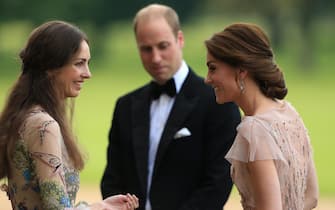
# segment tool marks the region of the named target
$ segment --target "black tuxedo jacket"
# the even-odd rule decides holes
[[[179,93],[177,94],[158,147],[152,179],[150,194],[152,210],[221,210],[229,196],[232,186],[230,175],[230,166],[224,157],[232,144],[236,133],[236,127],[240,122],[240,113],[237,106],[231,102],[221,105],[216,104],[214,92],[212,88],[205,84],[203,79],[201,79],[191,69]],[[115,108],[109,136],[109,144],[107,154],[107,165],[101,183],[101,191],[104,198],[121,193],[132,193],[139,197],[140,205],[139,209],[144,210],[146,200],[147,190],[148,153],[149,141],[150,117],[150,89],[148,84],[118,99]],[[191,132],[190,136],[173,139],[176,132],[185,127]]]

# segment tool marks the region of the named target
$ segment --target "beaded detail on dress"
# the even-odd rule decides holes
[[[241,202],[244,210],[251,210],[255,208],[254,196],[251,192],[251,185],[246,163],[259,160],[274,160],[278,175],[281,188],[282,204],[284,210],[298,210],[303,209],[304,205],[306,187],[308,170],[309,163],[312,159],[310,140],[306,129],[302,120],[299,115],[291,105],[287,102],[283,102],[283,106],[277,109],[273,109],[265,113],[258,115],[244,117],[241,123],[237,128],[238,132],[234,143],[226,157],[232,164],[232,178],[237,187],[242,199]]]

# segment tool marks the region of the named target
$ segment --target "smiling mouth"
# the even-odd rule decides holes
[[[74,83],[80,90],[82,88],[83,82],[74,82]]]
[[[224,92],[222,88],[217,87],[213,87],[214,91],[215,92],[219,92],[223,93]]]

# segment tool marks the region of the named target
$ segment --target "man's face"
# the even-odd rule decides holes
[[[142,20],[138,21],[137,26],[136,35],[136,39],[142,63],[147,72],[155,79],[158,83],[163,84],[172,77],[181,65],[182,59],[182,50],[184,43],[183,35],[181,31],[178,33],[177,37],[173,34],[172,30],[164,18],[156,18],[158,19]]]

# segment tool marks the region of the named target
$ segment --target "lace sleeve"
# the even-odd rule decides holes
[[[64,164],[62,158],[62,137],[58,123],[49,116],[45,114],[28,121],[26,126],[29,131],[25,139],[28,143],[30,152],[33,159],[34,171],[38,180],[38,186],[43,208],[47,210],[52,210],[77,209],[73,207],[74,200],[73,202],[67,193],[64,175]],[[81,206],[79,209],[83,209]]]

